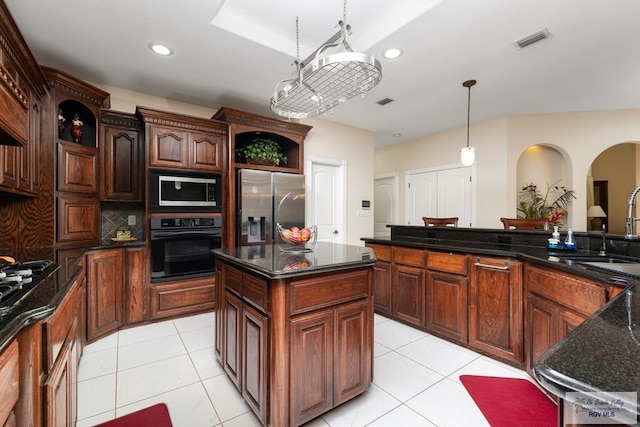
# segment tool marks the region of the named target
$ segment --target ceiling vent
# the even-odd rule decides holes
[[[388,98],[384,98],[378,101],[377,100],[377,104],[383,106],[390,103],[394,101],[393,99]]]
[[[519,39],[514,42],[514,45],[519,49],[521,49],[535,43],[550,37],[552,35],[547,28],[543,28],[533,33]]]

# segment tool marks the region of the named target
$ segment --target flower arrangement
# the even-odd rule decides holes
[[[518,208],[518,216],[526,219],[537,218],[546,218],[551,225],[556,225],[560,227],[563,225],[562,219],[568,214],[566,208],[571,202],[572,199],[576,199],[574,190],[569,190],[564,186],[559,185],[560,179],[551,185],[547,184],[547,190],[543,195],[536,185],[532,183],[525,185],[520,192],[520,198]]]

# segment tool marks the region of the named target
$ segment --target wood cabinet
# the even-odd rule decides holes
[[[0,46],[0,139],[0,190],[30,196],[37,196],[39,192],[38,179],[39,172],[38,168],[41,118],[41,104],[46,98],[49,90],[41,69],[23,39],[5,4],[3,2],[0,6],[0,38],[2,42]]]
[[[84,196],[72,193],[60,193],[57,198],[57,241],[60,243],[70,243],[77,244],[85,242],[96,242],[100,237],[100,206],[98,198]]]
[[[530,373],[536,359],[604,305],[607,300],[607,289],[593,281],[531,265],[527,265],[525,271],[525,313],[524,326],[525,334],[524,339],[526,368]]]
[[[55,192],[56,208],[56,242],[68,246],[76,246],[98,242],[100,235],[99,179],[100,175],[99,152],[98,140],[99,136],[101,110],[109,107],[109,94],[66,73],[52,68],[41,67],[52,91],[48,108],[52,113],[48,115],[50,122],[47,127],[54,135],[57,156],[56,163],[56,178],[57,187]],[[71,131],[73,122],[80,120],[82,135],[78,138],[73,136]]]
[[[123,323],[123,279],[124,259],[123,250],[119,248],[106,249],[89,252],[87,256],[87,306],[88,310],[87,325],[87,340],[91,341],[117,330]]]
[[[98,195],[98,153],[95,148],[88,147],[65,141],[58,142],[58,191],[91,194]]]
[[[219,121],[200,118],[138,107],[137,112],[145,124],[145,131],[148,150],[148,167],[188,169],[206,172],[222,172],[224,167],[224,144],[226,136],[226,125]]]
[[[467,342],[468,336],[467,300],[468,290],[468,264],[466,255],[440,252],[429,251],[427,262],[426,289],[426,329],[430,332],[460,342]]]
[[[120,201],[143,202],[144,167],[143,156],[143,144],[141,140],[141,127],[135,115],[107,110],[103,110],[101,114],[100,149],[101,163],[100,174],[101,178],[100,183],[101,199],[108,201]]]
[[[216,275],[220,285],[217,296],[221,297],[216,315],[216,354],[227,374],[263,425],[301,425],[363,392],[369,387],[372,377],[373,316],[371,280],[371,268],[356,268],[347,271],[318,273],[283,279],[262,277],[240,267],[216,259]]]
[[[519,364],[523,363],[523,325],[522,268],[520,262],[510,258],[476,257],[471,269],[469,292],[469,344],[477,349],[501,359]]]
[[[374,266],[373,275],[373,282],[374,306],[377,313],[391,317],[393,311],[392,298],[393,295],[392,290],[392,247],[387,245],[369,244],[368,242],[366,245],[374,250],[377,261]]]
[[[424,326],[425,322],[425,282],[426,250],[396,246],[393,249],[392,255],[393,263],[392,267],[393,287],[393,309],[392,314],[394,318],[416,326]]]
[[[0,424],[4,426],[11,425],[16,425],[16,405],[18,401],[20,393],[19,347],[18,340],[14,339],[0,355],[0,385],[3,385],[0,389]]]
[[[148,260],[149,252],[147,246],[141,246],[137,247],[128,247],[124,249],[124,292],[123,296],[124,300],[124,322],[129,325],[144,321],[149,318],[150,301],[149,274],[150,269]]]
[[[183,280],[155,283],[151,284],[150,295],[150,317],[154,319],[182,315],[204,311],[211,310],[215,307],[215,276],[205,276],[187,280]]]
[[[227,152],[228,164],[224,171],[225,187],[223,210],[224,226],[225,230],[236,230],[236,171],[241,168],[255,169],[302,174],[304,170],[304,157],[303,142],[312,127],[304,124],[289,122],[245,112],[222,106],[211,119],[224,122],[228,132]],[[274,140],[279,146],[282,152],[287,158],[286,164],[275,166],[248,164],[237,154],[237,148],[249,143],[257,136]],[[225,235],[223,247],[237,247],[235,233],[230,232]]]
[[[79,331],[83,328],[78,326],[84,321],[81,316],[78,301],[81,295],[81,285],[84,275],[80,274],[75,280],[53,314],[44,321],[43,329],[44,355],[44,373],[46,377],[44,384],[44,423],[51,426],[74,425],[77,417],[77,373],[80,356],[77,352],[82,352],[82,338]]]

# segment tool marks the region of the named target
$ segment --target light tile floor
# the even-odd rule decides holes
[[[259,426],[259,423],[225,374],[214,355],[214,313],[209,313],[123,330],[86,346],[78,374],[78,427],[92,426],[160,402],[167,403],[174,426],[235,427]],[[375,339],[374,382],[367,392],[308,423],[307,427],[377,426],[488,426],[487,422],[459,380],[459,375],[466,374],[529,378],[525,372],[376,314],[374,334]]]

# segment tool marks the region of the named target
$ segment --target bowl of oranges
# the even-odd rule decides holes
[[[308,227],[301,227],[294,226],[290,228],[283,228],[280,224],[276,224],[277,231],[279,236],[280,250],[284,252],[308,252],[312,251],[315,245],[317,237],[317,228],[315,225]]]

